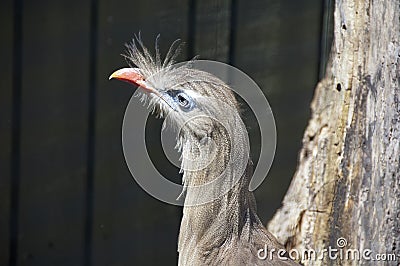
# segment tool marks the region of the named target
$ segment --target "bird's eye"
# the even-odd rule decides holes
[[[178,102],[180,105],[181,106],[186,109],[190,109],[192,105],[191,100],[189,96],[181,92],[176,95],[176,98]]]
[[[179,102],[182,106],[186,106],[190,103],[189,102],[183,95],[179,94],[177,97]]]

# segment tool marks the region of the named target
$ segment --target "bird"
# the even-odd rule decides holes
[[[229,85],[211,73],[194,68],[193,64],[197,57],[175,68],[177,55],[181,52],[182,43],[178,40],[172,43],[163,60],[158,47],[159,35],[156,40],[155,53],[146,48],[140,36],[136,36],[127,46],[127,51],[124,56],[129,66],[114,71],[109,78],[124,81],[139,87],[141,98],[157,116],[165,118],[165,122],[177,131],[177,146],[182,155],[181,164],[184,204],[178,240],[178,266],[193,265],[298,265],[272,234],[265,228],[257,214],[255,197],[248,188],[254,166],[249,156],[248,134],[241,116],[241,107]]]

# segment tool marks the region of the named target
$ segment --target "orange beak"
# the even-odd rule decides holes
[[[148,93],[152,93],[157,96],[161,99],[167,104],[172,108],[170,109],[176,110],[176,108],[167,97],[163,96],[159,91],[154,88],[150,86],[149,86],[144,77],[141,73],[139,68],[124,68],[117,70],[114,72],[109,76],[109,80],[114,79],[116,79],[124,81],[134,85],[138,86]]]
[[[159,95],[158,91],[148,85],[140,71],[139,68],[124,68],[117,70],[114,72],[109,76],[109,80],[114,79],[116,79],[124,81],[133,84],[142,88],[146,91],[150,93],[155,93],[153,94]]]

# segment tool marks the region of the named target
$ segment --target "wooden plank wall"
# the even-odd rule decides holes
[[[187,43],[180,57],[183,61],[199,54],[201,59],[209,59],[232,63],[254,78],[268,96],[277,120],[279,142],[277,156],[270,176],[257,192],[260,213],[265,221],[277,208],[293,173],[303,130],[307,122],[309,102],[317,80],[321,13],[321,2],[316,0],[299,1],[291,0],[206,0],[136,1],[84,0],[76,3],[64,0],[39,0],[35,1],[15,0],[4,0],[0,13],[0,59],[0,195],[0,265],[173,265],[177,263],[177,237],[181,215],[181,208],[162,203],[148,195],[134,182],[124,161],[121,142],[121,129],[124,112],[134,88],[121,82],[108,81],[109,74],[114,70],[127,65],[120,54],[124,52],[124,44],[140,31],[145,43],[152,49],[156,35],[161,32],[160,46],[164,54],[172,42],[178,38]],[[168,163],[158,146],[161,121],[150,117],[148,135],[148,148],[161,170],[176,179],[178,170]],[[256,140],[257,132],[250,131],[250,135]]]
[[[84,256],[85,188],[87,173],[88,94],[89,54],[89,44],[90,20],[90,8],[89,1],[81,1],[79,5],[72,5],[70,1],[64,0],[54,1],[46,0],[24,1],[22,19],[22,59],[21,115],[19,196],[17,265],[73,265],[82,261]]]

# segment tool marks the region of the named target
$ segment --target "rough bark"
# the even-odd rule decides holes
[[[397,254],[396,261],[374,262],[363,258],[359,261],[342,259],[331,260],[325,256],[324,260],[301,260],[306,265],[398,265],[400,252],[400,86],[400,9],[398,0],[375,1],[351,0],[337,0],[335,4],[334,19],[334,39],[330,59],[325,77],[317,86],[312,104],[312,116],[303,138],[303,147],[300,153],[298,167],[282,206],[269,224],[269,230],[290,249],[295,248],[300,251],[307,249],[321,250],[328,247],[337,248],[337,241],[341,236],[347,240],[347,245],[341,250],[356,249],[360,250],[371,249],[371,257],[378,253]]]

